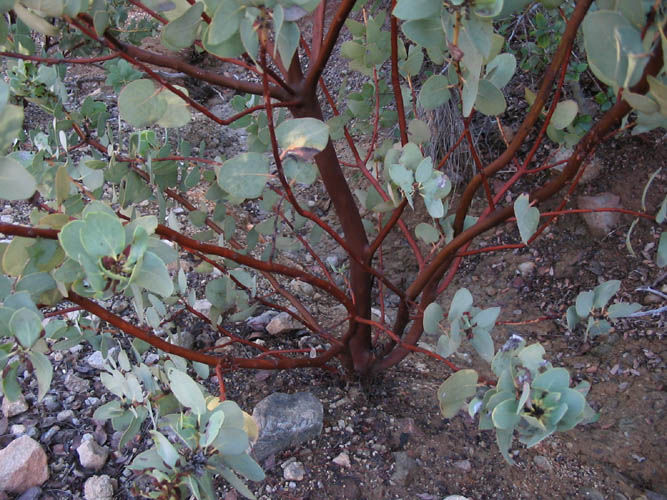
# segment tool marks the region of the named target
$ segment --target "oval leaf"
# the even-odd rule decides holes
[[[284,151],[288,151],[296,149],[305,148],[314,149],[321,152],[327,145],[329,138],[329,130],[327,125],[322,121],[312,118],[299,118],[287,120],[280,124],[276,129],[276,135],[279,146]]]
[[[424,330],[428,333],[432,334],[436,334],[440,333],[439,322],[444,318],[444,312],[441,306],[435,302],[433,302],[427,306],[424,312],[423,320],[423,324]]]
[[[432,110],[441,106],[447,102],[450,97],[449,82],[447,76],[435,74],[428,78],[421,88],[418,98],[418,104],[425,110]]]
[[[442,413],[444,418],[451,418],[455,416],[468,399],[472,398],[475,394],[477,389],[478,373],[474,370],[467,369],[460,370],[451,375],[439,388],[437,393]]]
[[[161,38],[162,44],[169,49],[176,51],[189,47],[194,43],[199,25],[202,21],[201,16],[204,10],[204,3],[198,2],[186,10],[184,14],[170,22],[163,28]]]
[[[238,155],[225,162],[220,168],[218,172],[218,183],[220,187],[228,193],[237,197],[246,199],[259,197],[261,195],[269,176],[269,164],[266,158],[262,154],[251,152]]]
[[[33,176],[18,162],[12,158],[4,157],[0,159],[0,198],[12,201],[30,198],[35,193],[36,187],[36,182]]]
[[[503,93],[492,83],[485,79],[479,80],[479,82],[477,95],[474,106],[476,110],[487,116],[496,116],[502,114],[505,110],[507,106]]]
[[[164,115],[167,110],[168,104],[161,94],[161,89],[158,89],[151,80],[145,79],[138,79],[125,86],[118,96],[118,105],[121,118],[133,126],[140,128],[150,126],[154,124]]]
[[[578,104],[573,100],[567,100],[558,103],[551,118],[550,125],[554,127],[555,129],[560,130],[564,129],[572,123],[576,117],[578,110]]]
[[[472,306],[473,302],[473,298],[470,292],[465,288],[460,288],[455,294],[452,300],[449,311],[448,316],[448,321],[452,322],[454,320],[460,317],[463,313],[468,311]]]
[[[514,203],[514,211],[521,238],[524,244],[528,244],[528,242],[537,229],[539,221],[540,214],[538,209],[530,206],[529,197],[527,194],[521,194]]]
[[[174,395],[184,407],[191,408],[194,413],[198,415],[202,415],[207,411],[205,398],[198,384],[192,378],[182,371],[172,368],[168,374],[170,388]]]

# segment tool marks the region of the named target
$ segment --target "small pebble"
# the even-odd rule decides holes
[[[339,466],[347,468],[351,466],[350,459],[348,454],[344,452],[342,452],[332,460],[335,464],[339,465]]]
[[[69,420],[73,418],[74,417],[74,413],[73,411],[68,409],[69,410],[64,410],[59,412],[56,417],[57,421],[60,422],[64,422]]]

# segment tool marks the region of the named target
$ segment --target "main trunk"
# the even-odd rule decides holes
[[[330,140],[326,147],[315,159],[324,184],[340,222],[344,237],[353,256],[350,256],[350,274],[349,279],[352,297],[355,304],[356,316],[370,320],[373,277],[358,262],[363,260],[368,241],[358,208],[343,173],[338,157]],[[356,321],[352,317],[345,338],[346,349],[343,356],[343,361],[358,374],[363,375],[367,374],[373,361],[371,327]],[[296,118],[308,117],[323,120],[322,109],[313,95],[300,106],[289,109]]]

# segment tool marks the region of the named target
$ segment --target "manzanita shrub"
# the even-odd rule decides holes
[[[3,395],[13,401],[36,380],[38,400],[48,392],[54,371],[48,353],[87,341],[107,358],[101,381],[117,398],[97,408],[94,418],[111,421],[123,445],[148,428],[154,445],[136,456],[129,468],[146,474],[153,486],[152,498],[215,498],[215,480],[223,478],[249,499],[254,496],[241,478],[260,481],[264,474],[247,450],[257,431],[251,418],[225,396],[224,379],[238,369],[320,368],[366,378],[394,366],[413,351],[444,361],[454,372],[437,391],[443,415],[451,419],[466,405],[471,416],[479,416],[481,429],[495,429],[500,450],[507,461],[514,436],[530,447],[550,435],[596,418],[585,399],[589,383],[573,385],[568,372],[545,361],[543,347],[513,335],[497,350],[491,334],[501,309],[475,307],[469,290],[457,290],[446,314],[438,301],[467,255],[526,247],[556,218],[573,212],[566,205],[596,147],[611,135],[644,133],[667,125],[666,14],[663,2],[628,0],[548,0],[534,6],[530,0],[231,0],[0,0],[0,48],[3,59],[0,91],[0,198],[21,202],[27,223],[0,222],[0,231],[12,239],[2,245],[0,352]],[[322,341],[317,347],[283,349],[236,334],[233,326],[268,308],[286,312]],[[580,295],[565,317],[571,330],[584,323],[587,337],[607,332],[613,320],[636,312],[637,305],[609,304],[620,283],[608,282]],[[187,126],[193,111],[204,115],[213,128],[245,128],[247,150],[234,156],[181,140],[169,130]],[[451,100],[462,116],[463,131],[441,159],[425,155],[431,131],[423,116]],[[525,88],[526,110],[512,137],[504,136],[505,93],[517,69],[517,52],[524,67],[541,73],[539,88]],[[594,122],[563,94],[565,77],[589,71],[604,91],[605,105]],[[179,345],[179,316],[205,321],[227,346],[243,344],[247,357]],[[65,81],[73,66],[102,67],[116,95],[111,104],[70,92]],[[484,164],[470,129],[481,115],[495,118],[507,145],[494,160]],[[230,116],[219,117],[166,75],[181,74],[229,96]],[[471,153],[473,174],[456,197],[447,173],[448,156],[464,143]],[[300,292],[307,286],[345,311],[335,324],[325,323],[305,305]],[[507,43],[513,16],[537,12],[533,41],[518,52]],[[494,378],[458,368],[449,360],[465,339],[489,365]],[[344,84],[336,99],[323,76],[334,56],[347,60],[358,86]],[[407,283],[389,270],[388,240],[399,238],[414,258],[398,267],[413,273]],[[517,241],[495,246],[474,246],[478,236],[505,223]],[[315,186],[328,194],[334,214],[326,219],[304,199],[307,186]],[[203,263],[195,270],[207,280],[203,297],[179,266],[185,257]],[[349,267],[334,267],[317,250],[336,245],[347,255]],[[131,301],[137,321],[132,324],[111,310],[112,300],[123,297]],[[574,148],[570,157],[559,165],[542,148],[550,142]],[[615,209],[663,225],[667,198],[656,214]],[[667,264],[667,232],[663,231],[655,251],[659,267]],[[202,382],[215,372],[221,394],[212,396]],[[441,336],[435,348],[419,342],[424,331]],[[557,210],[540,214],[539,205],[547,199],[560,200]],[[23,123],[25,116],[37,109],[51,118]],[[238,214],[252,209],[254,224],[240,224]],[[206,191],[206,203],[191,201],[194,189]],[[203,298],[212,305],[205,313],[194,306]],[[174,214],[177,206],[187,212],[187,225]],[[539,174],[558,165],[562,169],[549,178]],[[116,346],[120,331],[134,340]],[[390,323],[386,303],[398,304]],[[574,50],[586,59],[571,62]],[[525,51],[538,46],[538,59]]]

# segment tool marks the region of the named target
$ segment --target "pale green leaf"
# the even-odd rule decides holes
[[[198,384],[192,378],[182,371],[173,368],[168,371],[169,384],[170,388],[174,395],[183,406],[191,409],[196,415],[200,416],[205,414],[207,410],[205,398]]]
[[[246,432],[241,428],[224,426],[223,424],[212,444],[222,455],[240,455],[246,451],[250,444]]]
[[[36,312],[24,307],[15,311],[12,315],[9,321],[9,328],[21,345],[26,349],[31,347],[40,336],[42,329],[41,317]]]
[[[301,33],[297,24],[293,22],[285,22],[283,25],[278,36],[278,41],[277,46],[280,57],[286,67],[290,65],[298,47]]]
[[[16,2],[13,8],[16,14],[20,20],[33,30],[48,36],[52,36],[53,37],[58,36],[59,32],[56,27],[48,22],[42,17],[30,10],[25,8],[21,3]]]
[[[188,124],[191,118],[189,106],[182,98],[171,92],[163,92],[161,95],[167,104],[167,108],[165,112],[156,123],[158,126],[166,128],[175,128],[184,126]],[[175,87],[186,95],[189,94],[186,88],[175,85]]]
[[[222,0],[216,9],[209,27],[207,39],[210,45],[218,45],[230,39],[238,31],[243,14],[243,9],[236,0]]]
[[[169,467],[173,469],[178,461],[180,456],[178,452],[171,442],[161,433],[152,429],[150,432],[157,449],[157,452],[160,457]]]
[[[276,129],[276,136],[279,146],[284,151],[288,151],[297,150],[303,148],[312,149],[318,152],[323,151],[329,140],[329,133],[328,126],[322,121],[312,118],[300,118],[283,121]]]
[[[37,397],[38,401],[41,401],[50,388],[53,374],[53,368],[47,356],[40,352],[33,350],[29,352],[29,357],[34,370],[38,385],[38,393]]]
[[[436,334],[441,333],[439,323],[444,317],[444,312],[441,306],[435,302],[433,302],[428,305],[424,311],[423,320],[423,324],[424,330],[428,333],[432,334]]]
[[[423,144],[429,142],[431,138],[431,132],[430,128],[426,122],[422,120],[416,119],[412,119],[408,124],[408,136],[410,143],[419,144]]]
[[[518,401],[514,399],[507,399],[495,407],[492,413],[492,419],[494,426],[498,429],[510,431],[518,424],[521,418],[517,413]]]
[[[222,458],[223,462],[231,468],[244,476],[248,479],[254,481],[261,481],[265,479],[265,473],[257,463],[246,453],[238,455],[227,455]]]
[[[554,127],[557,130],[562,130],[571,124],[576,117],[578,110],[578,106],[575,100],[566,100],[558,103],[551,118],[550,125]]]
[[[441,411],[444,418],[453,418],[465,403],[469,399],[475,395],[477,389],[478,373],[474,370],[467,369],[460,370],[451,375],[439,388],[437,393],[440,404]]]
[[[5,104],[0,114],[0,154],[6,151],[14,142],[22,131],[24,115],[24,111],[22,106],[11,104]],[[6,160],[6,158],[4,159],[0,158],[0,160]]]
[[[495,350],[492,338],[488,331],[482,328],[477,327],[473,329],[473,336],[470,343],[480,356],[481,358],[490,363],[494,356]]]
[[[226,481],[238,492],[247,498],[251,500],[256,500],[256,496],[252,492],[245,484],[232,470],[225,467],[221,467],[218,471],[222,477]]]
[[[612,297],[617,293],[620,288],[621,282],[618,280],[609,280],[595,287],[594,291],[594,295],[593,308],[600,309],[605,307],[611,297]]]
[[[218,435],[224,420],[225,415],[223,411],[215,411],[209,418],[205,432],[202,436],[201,441],[201,446],[206,447],[211,445]]]
[[[486,79],[479,80],[477,97],[474,106],[476,110],[487,116],[496,116],[503,113],[507,106],[505,98],[503,94],[496,86]]]
[[[437,242],[440,238],[440,234],[436,228],[433,225],[425,223],[421,223],[416,226],[415,231],[415,235],[422,240],[427,244],[433,244]]]
[[[608,309],[608,314],[609,318],[614,319],[626,317],[640,310],[642,306],[637,303],[621,303],[613,303]]]
[[[204,10],[204,2],[197,2],[179,17],[168,23],[162,30],[161,39],[163,45],[171,50],[177,51],[192,46],[195,41],[197,31],[202,20],[201,15]]]
[[[83,247],[91,257],[96,258],[107,256],[115,257],[122,252],[126,245],[125,238],[125,232],[121,222],[118,218],[102,212],[93,212],[86,214],[84,221],[84,225],[80,226],[80,237]]]
[[[13,402],[18,400],[22,393],[20,384],[18,383],[17,372],[20,364],[17,360],[9,365],[9,368],[5,367],[2,377],[2,393],[9,402]]]
[[[645,95],[634,93],[628,90],[623,92],[623,99],[634,109],[642,112],[648,114],[652,114],[658,111],[659,107],[658,103],[649,97]]]
[[[261,195],[269,176],[269,164],[265,156],[259,153],[254,153],[243,153],[228,160],[220,167],[217,178],[219,186],[228,193],[240,198],[256,198]]]
[[[131,281],[134,285],[140,286],[149,291],[160,295],[164,297],[168,297],[174,292],[173,283],[166,266],[163,260],[151,251],[146,251],[143,256],[140,263],[135,268],[132,274]]]
[[[533,388],[543,389],[550,392],[560,392],[570,386],[570,376],[568,371],[565,368],[559,367],[557,368],[552,368],[538,375],[534,380],[532,384]]]
[[[131,82],[122,89],[118,97],[118,105],[121,118],[131,125],[135,127],[141,128],[153,125],[164,115],[167,110],[168,104],[167,100],[161,95],[162,89],[156,88],[155,84],[150,80],[146,79],[139,79]]]
[[[485,74],[485,79],[492,83],[496,88],[501,89],[507,85],[516,71],[516,67],[517,65],[515,55],[508,53],[498,54],[486,67]]]
[[[252,59],[256,60],[258,55],[259,45],[258,35],[253,26],[254,20],[250,18],[246,17],[241,21],[239,31],[242,44],[248,54]]]
[[[621,12],[608,10],[596,10],[588,13],[585,18],[583,24],[584,44],[588,62],[591,69],[595,76],[604,83],[616,87],[630,87],[638,81],[648,60],[646,57],[639,58],[633,57],[644,53],[640,31],[635,28]],[[629,62],[631,58],[635,61],[633,65]]]
[[[526,194],[521,194],[516,200],[514,204],[514,211],[518,227],[522,241],[527,244],[530,239],[536,231],[538,226],[540,215],[539,210],[535,207],[530,207],[529,196]]]
[[[473,302],[473,297],[469,290],[465,288],[462,288],[457,291],[452,299],[448,315],[448,321],[451,322],[459,318],[464,313],[471,309]]]
[[[434,16],[427,18],[407,21],[402,24],[401,28],[406,37],[418,44],[426,48],[439,49],[446,45],[445,36],[441,26],[439,16]]]
[[[514,465],[514,461],[511,457],[509,453],[509,449],[511,445],[513,438],[513,429],[505,430],[500,429],[496,429],[496,438],[499,449],[503,457],[509,464]]]
[[[2,157],[0,160],[0,198],[12,201],[30,198],[36,192],[36,182],[34,178],[20,163],[13,159],[8,157]]]
[[[489,330],[493,328],[498,317],[500,313],[501,309],[500,307],[492,307],[483,310],[479,312],[472,318],[471,322],[472,324],[484,329]]]
[[[418,104],[425,110],[431,110],[439,107],[443,105],[448,101],[450,97],[449,82],[447,76],[435,74],[431,76],[424,82],[418,96]]]
[[[593,308],[594,298],[595,295],[593,291],[585,291],[578,294],[575,305],[576,309],[577,315],[582,318],[586,318],[591,312]]]
[[[544,347],[538,343],[534,343],[520,350],[517,356],[521,361],[523,366],[532,373],[537,373],[540,367],[544,366],[544,362],[543,357],[545,353]]]
[[[650,95],[656,100],[659,106],[660,111],[662,115],[667,115],[667,85],[666,83],[651,75],[647,75],[647,80],[649,84],[650,91]]]
[[[428,18],[439,15],[442,4],[441,0],[399,0],[391,14],[399,19],[406,21]]]
[[[659,267],[663,267],[667,265],[667,231],[663,231],[661,234],[658,247],[657,253],[657,257],[656,262]]]

